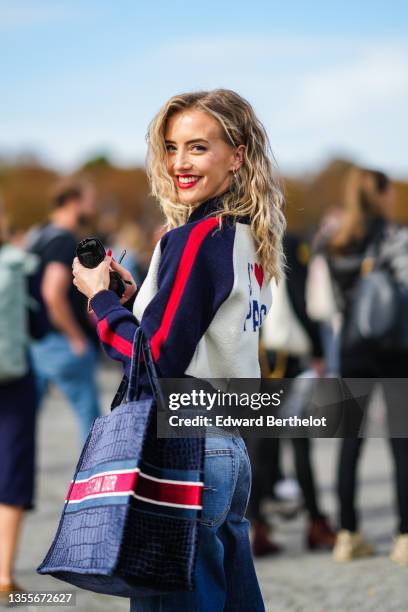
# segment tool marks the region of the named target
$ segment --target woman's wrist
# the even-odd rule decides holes
[[[94,311],[93,302],[94,298],[107,291],[107,289],[103,288],[101,288],[94,292],[91,297],[88,297],[87,309],[88,313],[92,313],[90,312]]]
[[[92,300],[89,300],[89,304],[92,309],[99,320],[105,317],[109,311],[113,308],[117,308],[120,304],[119,299],[116,293],[110,290],[101,290],[93,296]]]
[[[101,285],[101,286],[96,287],[95,290],[93,290],[92,294],[88,296],[89,300],[91,301],[95,296],[103,291],[105,291],[109,290],[109,288]]]

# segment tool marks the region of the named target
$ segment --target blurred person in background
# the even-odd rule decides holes
[[[33,508],[34,494],[35,434],[35,420],[37,400],[34,379],[28,355],[29,334],[35,334],[35,318],[28,315],[28,276],[37,264],[36,259],[8,242],[6,235],[4,212],[0,203],[0,467],[0,600],[8,601],[8,595],[13,591],[22,590],[14,580],[14,564],[24,511]]]
[[[344,211],[339,229],[327,240],[325,251],[335,291],[338,307],[342,314],[342,324],[340,338],[340,375],[346,378],[406,378],[408,373],[408,351],[389,348],[363,341],[356,345],[350,343],[349,325],[355,297],[355,289],[360,278],[371,271],[374,262],[378,261],[389,270],[394,282],[402,288],[408,289],[408,229],[391,222],[394,199],[394,188],[388,177],[380,171],[353,168],[348,175],[345,194]],[[356,475],[359,456],[364,438],[343,438],[341,446],[338,473],[338,492],[340,507],[340,528],[333,554],[336,561],[346,561],[373,554],[373,547],[365,541],[359,530],[358,514],[355,507]],[[391,557],[395,561],[408,566],[408,438],[390,437],[390,443],[395,465],[395,480],[399,521],[398,531]],[[401,398],[398,394],[397,381],[385,381],[384,392],[387,403],[389,427],[393,425],[389,416],[400,409]],[[372,256],[366,256],[371,250]]]
[[[145,264],[147,246],[147,241],[141,227],[136,223],[129,222],[123,225],[115,235],[111,245],[114,258],[118,261],[124,249],[126,250],[126,257],[124,258],[123,265],[131,274],[137,286],[140,286],[144,280],[147,273],[147,268]]]
[[[94,193],[92,186],[73,179],[65,179],[56,186],[52,197],[50,218],[46,224],[33,231],[29,237],[28,250],[40,258],[40,269],[36,282],[39,288],[39,299],[42,305],[47,332],[42,339],[32,345],[32,359],[39,390],[40,398],[44,396],[49,383],[55,384],[70,402],[79,421],[82,439],[85,440],[93,421],[99,414],[98,395],[96,383],[97,349],[98,343],[96,331],[87,311],[87,300],[72,285],[72,262],[75,255],[77,243],[83,235],[81,230],[92,218],[95,213]]]
[[[312,245],[313,252],[309,266],[306,284],[306,311],[311,320],[318,322],[323,345],[323,349],[326,366],[326,376],[336,376],[339,372],[339,341],[341,322],[341,315],[334,294],[333,283],[324,252],[325,246],[329,240],[341,226],[341,220],[344,209],[340,206],[331,206],[324,214],[314,237]]]
[[[325,245],[330,238],[338,231],[341,226],[344,210],[342,206],[338,205],[330,205],[325,211],[321,219],[317,230],[313,238],[312,247],[313,252],[319,251],[322,245]]]
[[[307,316],[305,298],[307,271],[310,253],[309,245],[288,231],[283,241],[287,264],[286,277],[279,287],[273,289],[274,301],[263,325],[261,350],[265,351],[263,377],[286,378],[294,378],[311,367],[315,376],[323,376],[325,369],[319,326]],[[258,439],[248,440],[248,446],[253,467],[253,484],[248,513],[253,529],[253,550],[256,557],[277,552],[277,545],[270,540],[268,524],[262,513],[262,503],[265,497],[269,497],[276,484],[280,439]],[[334,533],[319,506],[314,474],[311,459],[311,446],[309,438],[299,437],[291,439],[294,453],[296,474],[303,496],[305,508],[308,514],[308,522],[305,538],[305,546],[311,550],[320,549],[331,549],[334,544]]]
[[[9,225],[7,232],[8,243],[13,245],[18,248],[23,249],[25,248],[26,240],[26,232],[18,228]]]
[[[96,226],[96,233],[104,245],[111,246],[114,242],[115,236],[119,226],[118,209],[116,202],[103,205],[98,212],[98,216]]]

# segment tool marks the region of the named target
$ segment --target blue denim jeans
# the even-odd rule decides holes
[[[64,335],[56,333],[49,333],[42,339],[32,344],[31,349],[31,355],[40,401],[45,394],[49,383],[55,384],[66,397],[71,404],[79,420],[82,441],[84,442],[88,434],[93,421],[99,414],[98,394],[96,380],[97,352],[90,341],[86,351],[81,357],[73,352],[67,339]]]
[[[249,524],[245,515],[250,492],[251,476],[249,459],[242,437],[233,437],[215,436],[206,438],[203,511],[200,521],[199,544],[195,576],[196,580],[196,588],[194,592],[182,592],[157,596],[140,597],[131,600],[130,612],[150,612],[154,611],[177,612],[261,612],[265,610],[255,571],[249,539]]]

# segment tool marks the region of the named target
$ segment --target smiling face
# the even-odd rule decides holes
[[[167,153],[167,169],[175,184],[180,202],[190,206],[194,206],[227,191],[230,185],[234,171],[242,165],[244,157],[244,144],[235,147],[225,142],[221,127],[217,120],[204,111],[192,109],[175,113],[167,122],[165,137]]]

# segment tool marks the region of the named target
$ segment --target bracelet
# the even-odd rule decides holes
[[[101,289],[97,291],[92,297],[88,298],[87,308],[87,312],[89,313],[93,312],[93,310],[91,304],[92,299],[101,292],[104,291],[105,291],[105,289]]]

